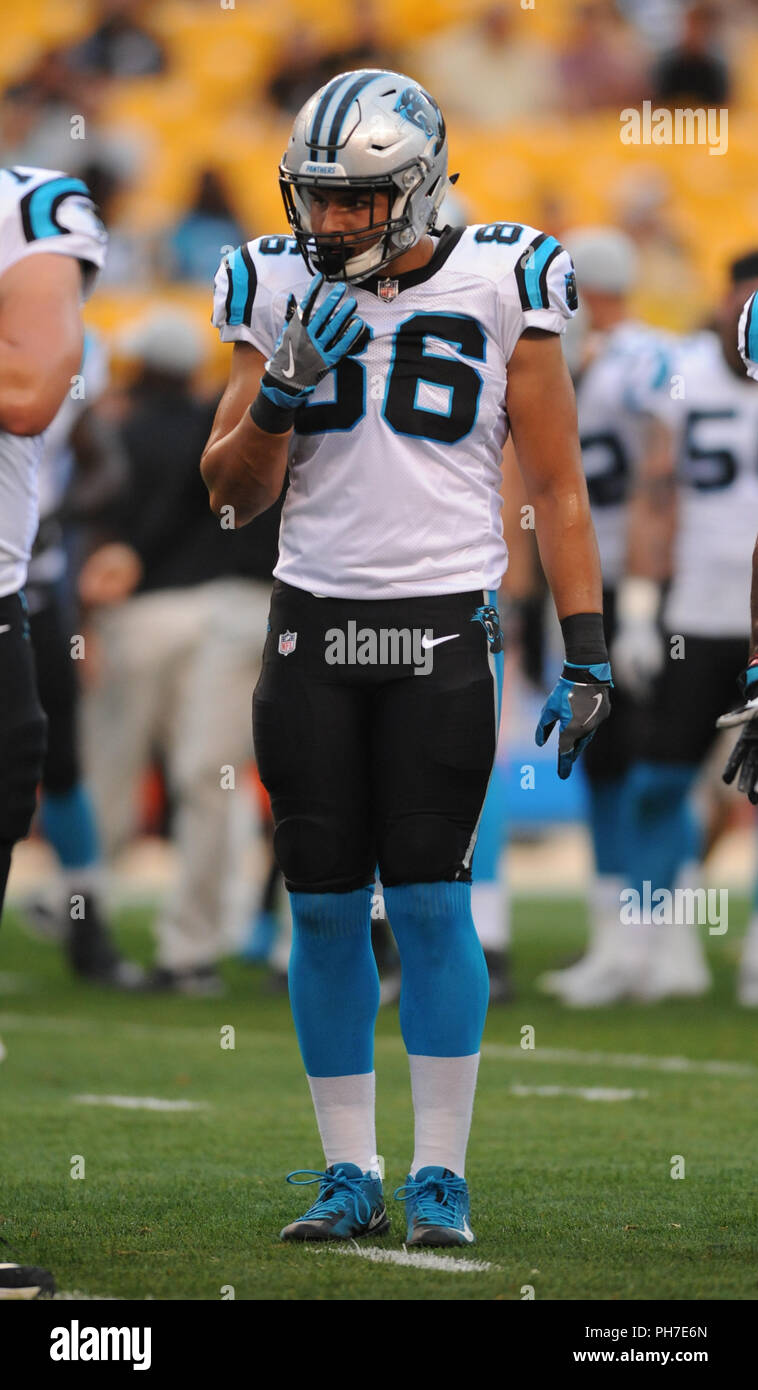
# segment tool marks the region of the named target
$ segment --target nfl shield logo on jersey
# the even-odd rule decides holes
[[[378,297],[385,302],[391,302],[397,295],[399,291],[399,283],[397,279],[392,279],[386,278],[378,282]]]
[[[295,650],[297,638],[297,633],[288,630],[284,633],[279,635],[278,644],[278,652],[285,656],[290,654]]]

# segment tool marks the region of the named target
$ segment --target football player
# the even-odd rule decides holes
[[[636,408],[635,383],[668,384],[670,346],[662,333],[632,318],[628,301],[637,276],[635,245],[618,229],[601,226],[578,228],[564,235],[575,266],[582,308],[569,329],[565,347],[576,390],[581,450],[600,555],[606,639],[610,647],[619,613],[623,620],[631,591],[624,578],[628,518],[641,458],[653,443],[658,424]],[[540,986],[573,1007],[608,1004],[636,984],[637,960],[629,930],[620,923],[620,894],[625,884],[625,860],[621,820],[624,780],[633,758],[639,723],[645,716],[634,693],[616,683],[613,719],[604,724],[584,756],[595,871],[590,890],[590,948],[576,965],[541,977]]]
[[[750,658],[739,682],[742,704],[718,720],[718,728],[739,728],[737,741],[728,759],[723,775],[725,783],[732,784],[739,774],[738,787],[753,805],[758,805],[758,538],[753,548],[750,602]],[[738,998],[743,1005],[758,1007],[758,880],[754,895],[753,910],[743,947],[738,985]],[[758,380],[758,310],[756,306],[757,293],[753,293],[744,305],[738,327],[738,347],[748,375],[752,380]]]
[[[405,1202],[410,1245],[464,1245],[473,1241],[464,1168],[488,990],[487,969],[471,916],[471,862],[496,742],[502,645],[494,594],[505,565],[498,487],[502,446],[510,425],[535,514],[543,563],[562,622],[567,662],[538,722],[540,745],[559,724],[558,765],[563,777],[609,710],[611,680],[602,625],[600,572],[577,440],[574,398],[558,338],[576,305],[572,261],[554,238],[515,222],[433,231],[448,184],[446,129],[438,105],[414,80],[390,71],[364,70],[339,75],[316,93],[297,115],[279,175],[292,236],[263,236],[226,257],[216,279],[214,319],[224,341],[235,342],[232,370],[201,465],[215,513],[231,508],[238,527],[274,502],[289,471],[263,670],[254,694],[253,723],[258,768],[272,801],[276,855],[292,900],[293,938],[289,977],[292,1011],[326,1158],[325,1171],[303,1171],[304,1180],[321,1184],[315,1204],[281,1232],[286,1241],[381,1235],[389,1226],[375,1154],[373,1037],[380,989],[370,939],[372,889],[377,865],[402,964],[401,1031],[410,1058],[416,1149],[407,1182],[395,1195]]]
[[[37,478],[43,443],[41,436],[57,414],[81,362],[83,341],[80,307],[104,261],[107,237],[83,182],[59,172],[26,167],[0,168],[0,672],[0,918],[14,844],[28,833],[44,758],[46,723],[38,696],[23,590],[38,522]],[[0,1271],[0,1297],[34,1297],[54,1284],[48,1272],[16,1265],[3,1265]]]
[[[106,235],[83,182],[54,171],[20,167],[0,170],[0,458],[0,640],[3,660],[2,717],[0,724],[0,911],[13,845],[28,832],[45,744],[45,721],[38,699],[22,589],[38,524],[37,476],[44,443],[41,436],[54,419],[81,363],[83,340],[80,311],[82,296],[90,291],[105,255]]]
[[[631,884],[640,891],[646,879],[654,889],[672,889],[682,871],[700,861],[703,836],[689,793],[716,737],[716,722],[747,659],[748,642],[744,597],[748,586],[758,500],[754,455],[758,421],[758,389],[748,378],[737,345],[738,321],[747,293],[758,288],[757,252],[741,257],[730,266],[730,283],[716,314],[717,329],[699,332],[682,342],[674,354],[670,379],[649,393],[646,405],[668,429],[670,445],[645,461],[648,487],[645,505],[638,508],[630,552],[633,592],[613,645],[620,680],[650,691],[655,709],[625,788],[625,840]],[[690,925],[679,923],[647,934],[651,963],[647,997],[702,993],[710,983],[699,940]],[[668,569],[671,577],[664,596],[659,578]]]

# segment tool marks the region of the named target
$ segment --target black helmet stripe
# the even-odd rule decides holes
[[[325,88],[314,116],[309,139],[311,158],[315,161],[318,157],[318,142],[325,114],[332,98],[344,81],[344,73],[338,77],[331,80]]]
[[[380,75],[374,72],[359,76],[348,88],[338,106],[333,119],[327,142],[329,147],[327,151],[327,161],[335,161],[337,154],[337,144],[341,131],[342,124],[352,102],[360,92]]]

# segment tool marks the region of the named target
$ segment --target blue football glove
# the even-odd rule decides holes
[[[357,302],[353,297],[344,298],[347,287],[344,283],[333,287],[316,310],[316,301],[325,278],[319,273],[312,280],[299,306],[293,295],[289,296],[284,324],[271,358],[266,362],[266,370],[261,382],[261,392],[280,409],[294,410],[304,404],[321,379],[347,355],[365,328],[362,319],[354,314]]]
[[[610,690],[613,685],[610,664],[606,662],[585,667],[566,662],[562,674],[542,710],[535,735],[536,745],[543,747],[557,721],[559,725],[558,774],[563,781],[569,777],[574,762],[593,737],[597,729],[610,712]]]
[[[758,805],[758,658],[754,660],[740,678],[739,685],[743,698],[742,705],[717,719],[718,728],[744,726],[724,769],[723,776],[724,783],[731,784],[739,772],[738,790],[746,794],[751,804]]]

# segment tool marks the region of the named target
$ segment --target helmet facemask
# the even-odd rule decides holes
[[[349,179],[321,178],[291,173],[283,164],[280,168],[280,186],[289,223],[300,251],[311,273],[319,271],[329,280],[360,281],[380,271],[392,260],[415,243],[408,210],[411,192],[422,179],[412,165],[383,179]],[[328,192],[360,193],[370,197],[366,226],[342,232],[314,233],[311,218],[312,194],[319,189]],[[380,196],[384,205],[379,215],[376,206]]]

